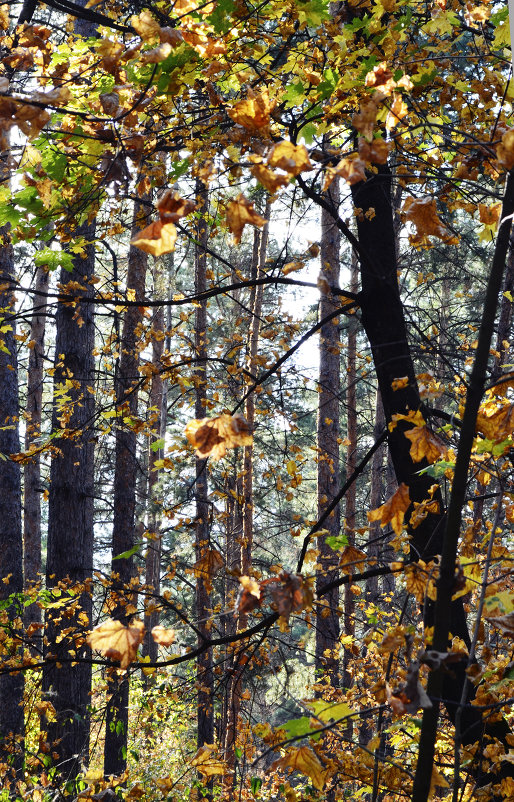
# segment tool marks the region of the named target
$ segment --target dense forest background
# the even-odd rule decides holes
[[[514,380],[512,348],[514,169],[513,85],[507,4],[487,0],[349,0],[118,2],[111,0],[24,0],[0,8],[0,799],[44,801],[64,799],[223,800],[512,800],[514,796],[513,664]]]

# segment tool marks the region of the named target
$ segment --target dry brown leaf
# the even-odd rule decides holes
[[[241,193],[234,201],[230,201],[227,205],[226,216],[227,225],[230,231],[233,235],[234,244],[239,244],[240,242],[243,230],[246,224],[251,224],[255,226],[261,227],[265,225],[267,221],[255,211],[253,204]]]
[[[220,552],[214,549],[206,549],[193,567],[195,577],[202,579],[205,589],[209,594],[212,590],[212,579],[219,571],[223,567],[224,561]]]
[[[158,644],[165,646],[169,646],[175,641],[176,635],[175,630],[171,629],[167,629],[160,625],[158,625],[152,628],[151,632],[153,640]]]
[[[360,138],[358,143],[359,155],[362,160],[376,164],[386,164],[388,156],[392,144],[380,138],[375,139],[370,142],[363,138]]]
[[[406,198],[401,211],[403,220],[410,222],[416,227],[416,234],[409,236],[409,242],[414,245],[423,245],[428,242],[427,237],[434,236],[449,244],[455,244],[457,240],[441,221],[437,213],[436,201],[433,197],[415,198],[410,196]]]
[[[167,189],[157,202],[156,206],[161,220],[163,224],[171,223],[175,223],[183,217],[188,215],[196,209],[196,202],[182,198],[178,192],[171,189]]]
[[[512,612],[502,616],[485,616],[486,620],[488,620],[492,625],[501,630],[503,634],[512,637],[514,636],[514,612]]]
[[[227,449],[249,445],[253,442],[253,437],[246,419],[241,415],[223,414],[213,418],[196,419],[189,422],[184,431],[190,444],[195,447],[197,456],[202,457],[210,457],[216,461],[225,455]]]
[[[366,180],[365,163],[363,160],[356,156],[342,158],[335,168],[327,168],[323,188],[324,192],[328,188],[336,176],[342,177],[350,186],[360,182]]]
[[[259,583],[255,580],[248,576],[244,575],[239,577],[239,581],[242,586],[236,603],[236,610],[242,613],[250,612],[261,605],[261,589]]]
[[[125,669],[135,660],[138,648],[142,642],[145,630],[143,622],[136,619],[131,622],[127,628],[120,621],[109,619],[105,622],[94,628],[86,640],[91,648],[99,652],[104,656],[115,661],[119,661],[121,669]]]
[[[286,572],[282,572],[278,578],[264,581],[261,587],[265,587],[268,591],[273,601],[273,604],[284,624],[286,625],[292,612],[297,612],[309,606],[312,602],[312,591],[301,575],[290,574]]]
[[[379,519],[381,527],[385,527],[389,522],[397,535],[401,534],[405,514],[410,505],[409,488],[405,483],[401,483],[397,490],[390,499],[378,508],[368,512],[367,516],[370,523]]]
[[[267,162],[271,167],[278,167],[293,176],[297,176],[304,171],[308,171],[312,169],[312,165],[309,159],[308,151],[304,145],[295,145],[289,141],[285,140],[276,144],[268,155]]]
[[[132,245],[155,257],[172,252],[174,249],[177,237],[177,231],[175,226],[172,222],[163,224],[160,220],[151,223],[140,231],[131,241]]]

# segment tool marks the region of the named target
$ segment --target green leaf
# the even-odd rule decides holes
[[[327,544],[335,551],[343,549],[347,546],[349,542],[347,536],[342,534],[338,536],[329,536],[325,539]]]
[[[259,791],[262,785],[263,780],[259,777],[252,777],[251,780],[251,790],[253,795],[255,796]]]
[[[164,438],[160,438],[151,443],[151,451],[156,452],[164,448],[165,443],[165,439]]]
[[[425,474],[437,479],[442,477],[448,469],[455,469],[455,462],[445,461],[439,461],[417,472],[420,476]]]
[[[322,700],[317,700],[306,703],[320,721],[327,723],[332,720],[337,720],[352,716],[354,713],[349,706],[345,703],[330,704]]]
[[[65,251],[57,251],[50,248],[45,248],[35,254],[34,259],[36,266],[43,266],[52,272],[61,267],[68,272],[73,272],[73,256]]]
[[[135,544],[132,548],[112,558],[112,561],[123,559],[126,559],[130,557],[139,552],[140,548],[144,545],[140,542]]]
[[[313,737],[316,741],[320,737],[319,733],[316,734],[319,727],[313,727],[311,724],[311,719],[305,715],[299,718],[290,720],[280,725],[280,729],[285,731],[288,738]]]

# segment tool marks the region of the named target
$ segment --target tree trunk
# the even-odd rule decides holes
[[[64,781],[74,780],[89,757],[89,711],[91,680],[90,652],[85,645],[85,636],[91,623],[92,601],[88,578],[92,575],[93,552],[93,493],[94,445],[90,428],[93,422],[94,408],[93,386],[94,382],[94,312],[92,303],[80,303],[81,294],[90,294],[88,281],[94,274],[94,224],[84,224],[77,229],[77,236],[84,236],[87,242],[85,256],[74,256],[72,272],[61,271],[61,280],[64,290],[68,281],[78,282],[85,290],[72,290],[73,303],[59,301],[56,314],[56,339],[52,430],[56,435],[50,473],[49,514],[46,579],[47,590],[65,606],[46,609],[46,663],[43,670],[43,693],[56,709],[56,721],[47,721],[46,728],[58,776]],[[62,583],[76,592],[68,601],[61,588]],[[84,662],[73,663],[77,655]]]
[[[45,328],[47,304],[46,294],[49,284],[49,273],[42,266],[36,269],[35,295],[30,332],[30,342],[27,384],[25,451],[34,449],[35,453],[24,465],[24,509],[23,530],[24,548],[24,586],[26,591],[36,587],[41,578],[41,481],[40,458],[37,448],[41,432],[43,385],[43,371]],[[39,629],[41,625],[41,610],[38,604],[34,602],[26,607],[24,613],[24,624],[27,634],[34,646],[34,654],[41,652],[42,638]]]
[[[12,594],[21,594],[23,590],[23,565],[21,515],[21,481],[19,464],[11,457],[19,452],[19,440],[18,425],[19,415],[17,353],[15,334],[15,298],[13,293],[14,267],[14,254],[8,226],[2,226],[0,230],[0,326],[3,330],[0,335],[0,552],[2,556],[0,575],[0,600],[4,600]],[[5,788],[9,787],[16,773],[21,770],[23,762],[24,715],[23,706],[24,677],[22,673],[14,674],[0,673],[0,775],[5,778]],[[21,661],[20,646],[22,604],[20,599],[2,612],[1,624],[3,643],[3,671],[10,664],[14,667]],[[6,153],[0,155],[0,172],[5,176]]]
[[[322,515],[339,490],[339,417],[340,361],[339,319],[333,318],[323,325],[320,331],[320,358],[318,400],[317,445],[317,477],[318,519]],[[325,679],[334,686],[339,686],[339,659],[338,650],[339,628],[339,592],[337,588],[325,595],[323,603],[316,607],[316,633],[315,660],[316,678],[318,682]],[[332,213],[322,208],[321,217],[321,276],[328,286],[322,290],[319,309],[321,321],[338,307],[338,299],[330,293],[329,286],[338,287],[340,264],[340,235]],[[317,590],[324,584],[337,578],[339,555],[327,545],[324,535],[318,538],[319,560],[321,567],[317,574],[316,585]],[[325,523],[325,528],[332,537],[340,534],[339,504],[332,512]],[[335,179],[325,196],[332,206],[336,215],[339,204],[339,182]]]
[[[129,551],[134,546],[136,490],[138,469],[137,450],[137,436],[133,427],[123,422],[123,418],[136,416],[138,408],[139,360],[138,338],[137,331],[142,321],[141,306],[130,306],[125,310],[121,341],[119,345],[120,355],[115,379],[116,409],[119,415],[115,432],[115,457],[113,503],[112,564],[111,617],[127,624],[134,611],[134,596],[129,584],[134,574],[133,556],[119,559],[119,555]],[[106,775],[119,775],[125,770],[128,727],[129,682],[126,673],[113,668],[108,671],[108,700],[104,749],[104,771]],[[126,280],[127,296],[143,301],[145,294],[145,284],[148,258],[146,253],[130,245]],[[137,201],[134,206],[132,230],[133,236],[146,225],[146,207]]]
[[[207,649],[197,659],[197,747],[214,741],[212,649]],[[207,391],[206,367],[207,363],[207,301],[201,301],[195,310],[195,355],[197,362],[195,373],[195,418],[205,418]],[[195,549],[197,562],[202,559],[210,545],[209,508],[208,498],[207,461],[196,457],[195,501],[196,505]],[[204,184],[197,182],[197,195],[200,205],[195,254],[195,293],[198,294],[206,291],[206,276],[208,229],[207,225],[208,203],[208,194]],[[199,633],[199,645],[210,636],[211,601],[207,583],[201,575],[196,582],[196,615]]]

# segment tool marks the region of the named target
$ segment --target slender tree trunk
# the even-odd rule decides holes
[[[497,355],[494,362],[491,374],[491,381],[497,381],[500,377],[503,370],[503,365],[509,363],[510,342],[510,338],[512,327],[512,316],[514,288],[514,238],[511,234],[509,251],[507,259],[501,299],[500,304],[500,313],[499,317],[496,341],[496,349]],[[508,367],[505,372],[509,372]]]
[[[354,317],[350,317],[349,322],[347,350],[347,372],[346,376],[347,386],[346,398],[347,412],[347,438],[348,442],[346,456],[346,476],[351,477],[357,465],[357,396],[356,392],[357,380],[356,360],[357,356],[357,321]],[[345,531],[350,545],[355,545],[356,509],[357,486],[355,481],[348,490],[345,497],[346,504],[345,513]],[[353,636],[355,632],[355,602],[350,585],[345,585],[344,592],[344,610],[343,623],[345,635]],[[345,649],[343,664],[343,686],[348,689],[353,683],[353,679],[349,671],[352,653]],[[358,287],[358,266],[356,255],[352,253],[350,292],[357,293]]]
[[[94,445],[91,431],[94,415],[94,362],[93,357],[94,333],[94,312],[92,303],[80,303],[81,294],[91,294],[88,281],[94,274],[94,224],[85,224],[77,229],[77,235],[86,239],[85,256],[74,256],[72,272],[61,271],[61,281],[64,289],[68,281],[76,282],[85,289],[72,291],[73,304],[59,301],[56,316],[56,339],[52,430],[56,435],[50,474],[49,515],[46,580],[47,590],[65,606],[46,609],[46,662],[43,672],[43,691],[56,710],[56,721],[47,721],[46,728],[58,775],[63,781],[75,779],[89,755],[89,711],[91,680],[90,653],[85,644],[85,637],[90,625],[92,610],[91,594],[88,579],[92,574],[93,552],[93,489]],[[75,590],[75,595],[67,602],[58,583]],[[82,658],[81,662],[73,663],[76,657]]]
[[[197,738],[198,747],[214,741],[213,696],[212,649],[207,649],[199,656],[197,662],[197,715],[198,719]],[[195,319],[195,356],[198,361],[195,373],[196,380],[195,413],[196,418],[205,417],[206,410],[207,386],[206,368],[207,362],[207,302],[203,301],[196,306]],[[208,496],[207,463],[205,459],[197,458],[195,492],[196,514],[195,549],[197,562],[203,557],[210,544],[209,509]],[[200,208],[195,255],[195,294],[206,291],[206,276],[208,229],[207,225],[208,205],[208,194],[204,184],[197,182],[197,195]],[[199,644],[210,636],[211,599],[209,591],[203,578],[198,576],[196,584],[196,611],[199,633]]]
[[[317,480],[318,518],[322,515],[337,493],[339,486],[339,422],[340,356],[339,323],[338,318],[333,318],[323,325],[320,332],[320,355],[317,436]],[[338,653],[339,625],[339,595],[337,587],[324,597],[324,603],[316,608],[316,631],[315,664],[317,681],[326,678],[334,687],[339,685],[339,657]],[[328,286],[338,286],[340,263],[340,235],[332,214],[322,208],[321,219],[321,275]],[[319,560],[321,567],[316,578],[316,589],[337,578],[338,554],[326,544],[325,535],[318,538]],[[319,313],[322,320],[337,308],[338,302],[326,286],[321,295]],[[332,537],[340,534],[340,511],[337,505],[323,526]],[[339,203],[339,182],[335,180],[324,197],[337,210]]]
[[[36,273],[35,294],[30,333],[30,344],[27,383],[25,450],[37,449],[38,441],[41,434],[43,383],[43,371],[45,328],[47,301],[45,294],[48,290],[49,282],[49,273],[42,267],[38,267]],[[34,455],[24,465],[24,509],[23,528],[24,550],[24,586],[26,591],[36,587],[41,578],[41,474],[39,453],[35,451]],[[39,630],[41,623],[41,609],[37,603],[32,603],[24,609],[24,625],[28,636],[35,647],[34,653],[41,651],[42,639]]]
[[[8,226],[2,226],[0,231],[0,346],[0,552],[2,556],[0,574],[0,601],[23,590],[23,565],[21,515],[21,481],[19,464],[11,457],[19,452],[19,437],[18,426],[19,414],[17,354],[15,335],[15,298],[13,293],[14,267],[14,254]],[[4,776],[5,788],[11,787],[11,782],[23,763],[24,712],[23,705],[24,678],[22,673],[14,674],[0,673],[0,776]],[[22,599],[19,603],[15,602],[2,612],[0,623],[3,646],[3,671],[9,663],[14,667],[20,662]],[[7,153],[0,156],[0,172],[5,178]]]
[[[134,611],[133,591],[129,586],[134,573],[133,557],[118,558],[122,554],[129,551],[134,546],[136,490],[138,469],[137,450],[137,436],[133,427],[122,420],[138,415],[139,354],[137,330],[142,321],[141,306],[128,306],[124,314],[123,331],[119,345],[120,357],[117,367],[116,386],[116,407],[118,414],[115,436],[115,464],[113,504],[114,511],[112,541],[112,617],[127,624]],[[106,775],[119,775],[125,770],[128,727],[129,682],[126,673],[113,668],[108,671],[108,700],[104,749],[104,771]],[[135,300],[142,300],[145,295],[145,285],[148,256],[139,249],[130,245],[127,274],[127,295]],[[133,236],[146,225],[146,207],[136,201],[134,208],[132,230]]]
[[[163,447],[153,450],[151,442],[148,454],[148,536],[146,560],[146,584],[152,588],[153,597],[149,602],[145,616],[145,625],[146,633],[144,650],[152,662],[156,662],[158,655],[158,646],[151,635],[151,630],[159,624],[159,607],[157,601],[160,590],[162,539],[160,533],[160,518],[156,499],[159,473],[155,466],[156,461],[163,458]],[[164,385],[160,369],[152,375],[150,394],[150,404],[152,419],[151,425],[155,432],[157,441],[164,438],[166,421],[163,406]],[[152,343],[152,363],[157,370],[161,364],[164,344],[164,308],[159,306],[154,316],[153,323],[154,336]],[[158,285],[160,265],[156,262],[154,286]],[[159,297],[162,293],[156,292]]]
[[[384,484],[383,473],[385,446],[383,445],[377,449],[372,458],[370,484],[370,509],[376,509],[382,504]],[[369,534],[369,542],[367,550],[369,560],[377,559],[381,550],[379,546],[382,536],[382,530],[378,521],[370,523]],[[385,420],[379,390],[377,390],[376,396],[374,438],[375,442],[380,437],[385,426]],[[378,577],[372,577],[366,581],[366,596],[368,601],[376,602],[378,595]]]

